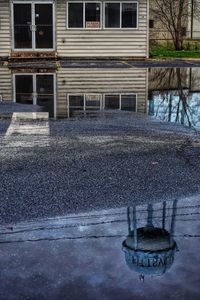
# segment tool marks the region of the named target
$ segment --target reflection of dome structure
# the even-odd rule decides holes
[[[132,209],[128,208],[128,224],[129,234],[126,239],[123,243],[123,248],[125,255],[126,262],[129,268],[134,271],[140,273],[143,278],[145,274],[146,275],[161,275],[165,273],[172,265],[174,260],[174,256],[177,248],[176,243],[173,238],[174,228],[175,224],[176,206],[177,201],[174,201],[173,206],[173,211],[172,215],[170,233],[165,229],[165,221],[166,207],[165,202],[163,206],[163,211],[162,228],[154,227],[152,222],[153,216],[153,209],[152,205],[148,205],[147,225],[143,227],[137,229],[136,218],[136,209],[134,208],[131,214],[131,210]],[[131,222],[131,216],[132,214],[132,218],[133,222]]]

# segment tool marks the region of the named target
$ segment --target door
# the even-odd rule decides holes
[[[36,105],[40,106],[42,111],[49,112],[50,117],[55,117],[55,94],[54,89],[55,83],[54,81],[55,79],[53,74],[16,74],[14,77],[15,98],[15,102],[23,104],[27,104]]]
[[[54,49],[54,3],[33,3],[35,2],[27,3],[20,3],[14,2],[13,7],[13,22],[14,44],[13,46],[14,50],[33,50],[50,50]]]

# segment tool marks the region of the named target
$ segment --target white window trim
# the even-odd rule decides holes
[[[128,95],[135,96],[136,103],[135,107],[136,107],[135,111],[132,112],[137,112],[138,108],[138,94],[133,92],[115,93],[109,92],[103,93],[91,92],[87,93],[87,92],[85,93],[71,93],[67,94],[67,103],[68,117],[69,115],[69,97],[72,96],[83,96],[84,103],[83,107],[83,111],[87,111],[86,104],[86,95],[99,95],[101,96],[100,105],[100,109],[98,110],[106,110],[105,107],[105,96],[108,95],[118,95],[119,97],[119,109],[117,110],[121,110],[121,97],[125,95]]]
[[[19,0],[14,0],[10,2],[11,8],[11,17],[12,45],[12,51],[19,52],[44,52],[50,52],[55,51],[56,39],[55,35],[55,31],[56,25],[55,27],[56,22],[55,10],[55,1],[53,0],[42,0],[44,1],[38,0],[30,0],[32,1],[26,0],[25,1]],[[36,48],[35,34],[32,31],[32,48],[15,48],[14,29],[14,4],[30,4],[31,6],[31,20],[33,27],[35,24],[35,20],[34,16],[35,14],[35,4],[52,4],[52,14],[53,20],[52,24],[53,28],[53,48]]]
[[[138,1],[104,1],[103,4],[103,29],[106,30],[129,30],[127,31],[134,30],[132,31],[137,30],[139,29],[139,5]],[[105,26],[105,7],[106,3],[120,3],[120,27],[109,27],[109,28]],[[137,5],[137,20],[136,25],[138,26],[129,28],[124,27],[123,29],[122,24],[122,4],[124,4],[125,3],[131,3],[129,4],[133,3]]]
[[[101,30],[102,28],[102,14],[103,16],[102,9],[102,2],[100,1],[67,1],[66,10],[66,26],[67,30]],[[87,3],[99,3],[100,5],[100,27],[98,28],[86,28],[85,25],[86,21],[85,23],[85,4]],[[83,27],[78,27],[78,28],[76,27],[72,28],[74,27],[69,27],[68,20],[68,4],[70,3],[82,3],[83,5]]]

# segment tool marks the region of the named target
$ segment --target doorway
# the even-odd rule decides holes
[[[55,86],[55,74],[14,74],[14,99],[16,103],[36,105],[40,106],[42,111],[49,112],[49,117],[56,117],[56,113]]]
[[[12,5],[13,23],[13,49],[20,51],[46,51],[50,50],[52,51],[55,47],[55,39],[54,16],[54,3],[46,2],[18,1],[14,1]]]

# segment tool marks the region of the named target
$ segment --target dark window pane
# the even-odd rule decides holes
[[[36,48],[39,49],[49,49],[53,48],[53,30],[52,26],[47,25],[41,26],[37,25],[36,36]]]
[[[37,105],[42,107],[42,111],[44,112],[48,112],[50,117],[53,117],[54,115],[54,96],[52,95],[38,95],[37,98]]]
[[[85,3],[85,27],[88,28],[99,28],[100,26],[100,3]]]
[[[121,95],[121,110],[134,111],[136,111],[136,95],[126,94],[128,95]]]
[[[108,28],[119,28],[120,26],[120,3],[106,3],[105,6],[105,27]]]
[[[37,105],[41,106],[43,111],[48,112],[50,117],[53,117],[54,113],[54,76],[52,75],[37,75],[36,78],[37,99]]]
[[[119,109],[119,95],[105,95],[105,109]]]
[[[29,4],[14,4],[14,32],[15,48],[24,49],[22,48],[27,49],[32,48],[32,37],[31,26],[32,22],[31,9],[31,5]]]
[[[83,28],[83,3],[68,3],[68,27],[71,28]]]
[[[32,75],[19,75],[15,77],[15,81],[16,97],[16,102],[18,103],[29,104],[33,104],[33,95],[32,97],[33,89],[33,79]]]
[[[19,25],[21,26],[14,26],[14,30],[15,48],[18,49],[28,49],[32,48],[32,33],[30,29],[30,26],[25,26]]]
[[[52,4],[36,4],[35,7],[35,24],[38,25],[52,25],[52,18],[53,20],[52,11]]]
[[[69,98],[69,105],[71,109],[72,107],[75,108],[83,109],[84,103],[84,96],[82,95],[70,95]]]
[[[14,4],[14,24],[17,25],[31,25],[31,18],[32,20],[31,11],[31,4]]]
[[[52,4],[36,4],[35,7],[35,12],[36,32],[36,48],[40,49],[44,49],[53,48],[53,21],[52,8]]]
[[[37,75],[36,80],[37,92],[38,94],[49,95],[51,94],[52,96],[54,93],[54,79],[53,75]]]
[[[122,3],[122,28],[136,28],[137,26],[137,4],[135,3]]]
[[[149,20],[149,28],[154,28],[154,20]]]

